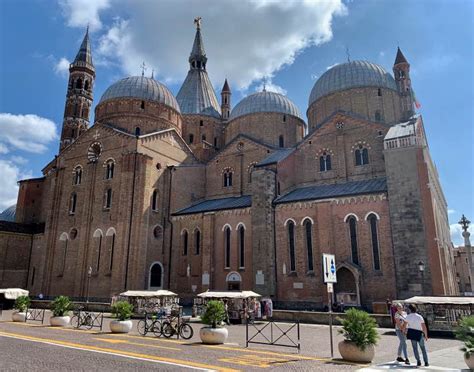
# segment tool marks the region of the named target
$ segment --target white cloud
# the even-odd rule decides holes
[[[170,0],[142,2],[132,2],[124,0],[110,0],[107,17],[116,17],[113,23],[101,37],[99,43],[98,58],[106,58],[110,61],[118,61],[125,74],[137,75],[140,71],[139,67],[143,60],[165,83],[182,82],[189,67],[187,60],[191,49],[195,31],[193,23],[194,16],[199,15],[203,17],[202,30],[206,52],[208,57],[208,70],[215,85],[220,86],[226,77],[233,86],[241,90],[247,89],[250,84],[274,73],[287,65],[292,64],[297,54],[312,45],[318,45],[332,39],[332,18],[347,14],[347,9],[341,0],[325,1],[284,1],[268,0],[222,1],[204,0],[197,2],[177,3]],[[62,1],[69,5],[67,15],[69,25],[77,25],[82,12],[79,8],[71,6],[72,1]],[[95,6],[95,14],[99,14],[101,9],[108,8]],[[120,14],[113,12],[120,8]]]
[[[453,209],[449,209],[447,210],[448,214],[449,215],[453,214],[457,211]]]
[[[15,148],[25,151],[35,153],[44,153],[47,149],[47,144],[56,139],[57,137],[55,124],[51,120],[30,114],[24,115],[16,115],[8,113],[0,113],[0,143],[3,147],[7,144]]]
[[[285,89],[278,85],[274,84],[271,80],[267,80],[265,83],[265,87],[266,91],[280,93],[278,94],[286,95],[287,91]],[[255,91],[259,92],[262,91],[263,91],[264,85],[263,81],[261,84],[256,87]]]
[[[29,178],[33,177],[30,172],[23,172],[15,165],[9,161],[0,159],[0,173],[3,177],[0,177],[0,210],[2,211],[7,208],[16,203],[17,199],[18,192],[18,188],[17,181],[21,179]]]
[[[5,145],[1,143],[0,144],[0,154],[7,154],[9,151],[8,147]]]
[[[453,223],[455,224],[450,224],[450,231],[451,239],[454,245],[457,246],[464,246],[464,239],[462,235],[462,231],[463,231],[461,227],[458,223]],[[468,230],[471,234],[471,246],[474,241],[474,229],[472,224],[471,224]]]
[[[110,7],[110,0],[59,0],[59,4],[64,14],[68,20],[68,25],[72,27],[86,27],[88,24],[92,31],[99,30],[102,26],[99,14],[99,12]]]
[[[59,61],[55,61],[54,70],[55,73],[61,76],[65,77],[67,76],[69,72],[69,67],[70,63],[65,57],[61,57]]]
[[[11,156],[10,160],[14,163],[18,164],[19,165],[24,165],[28,163],[28,159],[25,158],[21,156],[13,155],[15,156]]]

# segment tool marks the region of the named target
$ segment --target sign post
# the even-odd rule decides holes
[[[323,273],[324,281],[327,285],[328,298],[329,318],[330,343],[331,357],[332,358],[334,357],[333,338],[332,326],[333,322],[332,309],[332,296],[334,291],[333,288],[333,283],[337,283],[335,256],[331,254],[323,254]]]

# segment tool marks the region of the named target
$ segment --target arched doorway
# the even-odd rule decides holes
[[[152,290],[162,289],[163,287],[163,267],[161,263],[159,262],[155,262],[150,266],[149,275],[149,283],[148,288]]]
[[[345,306],[360,306],[359,279],[359,273],[354,269],[350,268],[346,266],[340,266],[337,271],[337,282],[335,286],[335,300],[339,303],[343,302]]]
[[[241,277],[239,273],[235,272],[231,272],[226,276],[227,288],[229,290],[241,290]]]

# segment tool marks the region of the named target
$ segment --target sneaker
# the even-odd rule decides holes
[[[427,362],[425,362],[425,367],[428,367],[429,365],[429,363]]]
[[[396,358],[396,361],[399,362],[403,362],[404,361],[402,357],[401,358],[400,356]]]
[[[404,360],[404,361],[406,365],[410,365],[410,362],[408,358]]]
[[[421,366],[421,361],[417,361],[417,366]]]

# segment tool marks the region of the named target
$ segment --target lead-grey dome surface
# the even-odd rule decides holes
[[[112,85],[105,91],[100,100],[99,104],[107,100],[118,98],[135,98],[162,103],[180,112],[179,106],[175,98],[166,86],[152,78],[141,76],[132,76],[120,80]]]
[[[233,109],[230,116],[230,120],[234,119],[241,116],[253,113],[266,112],[274,112],[287,114],[295,116],[301,119],[301,115],[296,105],[286,97],[278,93],[265,91],[252,94],[241,100]]]
[[[16,204],[15,204],[6,209],[2,212],[0,214],[0,221],[6,221],[13,222],[15,221],[16,209]]]
[[[318,99],[322,97],[338,91],[359,87],[377,87],[397,90],[397,86],[393,77],[382,67],[374,63],[366,61],[351,61],[346,63],[340,64],[333,67],[324,73],[316,82],[311,92],[309,100],[309,106]]]

